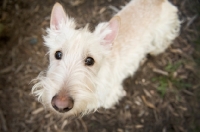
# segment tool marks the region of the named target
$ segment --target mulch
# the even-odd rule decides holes
[[[200,132],[200,73],[199,69],[200,63],[200,3],[196,0],[171,0],[180,10],[179,14],[182,21],[182,26],[180,35],[168,49],[165,53],[155,57],[151,56],[147,56],[140,68],[135,75],[124,80],[124,87],[127,92],[127,96],[122,99],[119,103],[109,110],[100,109],[96,112],[81,118],[70,120],[58,116],[45,109],[31,94],[31,90],[32,84],[29,82],[36,77],[41,71],[46,69],[48,65],[48,58],[46,55],[47,49],[43,44],[43,40],[42,36],[45,34],[45,30],[49,25],[51,9],[55,1],[53,0],[44,1],[38,0],[1,0],[0,3],[0,131],[5,132],[54,132],[65,132],[136,132]],[[69,15],[75,18],[79,27],[82,27],[89,23],[92,31],[99,22],[107,21],[123,6],[130,0],[60,0]]]

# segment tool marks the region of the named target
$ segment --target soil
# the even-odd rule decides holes
[[[43,44],[43,36],[47,27],[49,27],[49,20],[52,7],[56,1],[52,0],[45,1],[39,0],[1,0],[0,3],[0,132],[7,132],[73,132],[200,132],[200,74],[199,70],[200,62],[200,2],[196,0],[171,0],[179,9],[179,14],[182,21],[182,26],[180,35],[168,49],[162,54],[156,57],[148,56],[138,71],[135,75],[124,80],[124,87],[127,92],[127,96],[122,99],[116,106],[109,110],[101,109],[96,112],[81,118],[70,120],[64,118],[58,117],[47,110],[31,95],[31,89],[33,85],[29,82],[36,77],[41,71],[46,69],[48,65],[48,58],[46,55],[47,49]],[[79,27],[82,27],[89,23],[92,30],[100,22],[107,21],[123,6],[129,2],[129,0],[59,0],[65,8],[68,15],[75,18]]]

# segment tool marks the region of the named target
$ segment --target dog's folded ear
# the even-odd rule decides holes
[[[52,29],[59,30],[59,29],[61,22],[67,22],[68,17],[67,16],[61,4],[57,3],[56,3],[53,7],[51,14],[50,24],[50,28]]]
[[[109,22],[108,27],[111,31],[109,34],[108,33],[104,39],[107,45],[108,44],[112,44],[113,42],[117,37],[119,31],[120,25],[120,17],[116,16],[112,18]]]

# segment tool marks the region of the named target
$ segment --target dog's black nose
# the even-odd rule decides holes
[[[73,99],[68,96],[64,95],[66,96],[60,95],[62,96],[56,95],[52,98],[52,99],[51,103],[53,108],[57,111],[61,113],[64,113],[72,109],[74,104],[74,103]]]

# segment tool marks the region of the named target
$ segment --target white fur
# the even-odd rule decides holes
[[[106,44],[104,39],[111,31],[107,23],[101,23],[98,25],[93,33],[89,32],[87,28],[75,30],[75,22],[71,19],[67,18],[67,21],[61,21],[58,30],[51,29],[47,29],[48,35],[44,38],[45,44],[49,49],[50,63],[47,72],[39,75],[36,81],[38,82],[33,86],[32,91],[44,105],[52,109],[51,103],[52,97],[61,91],[64,91],[74,98],[74,107],[69,111],[63,114],[66,116],[83,115],[96,110],[101,107],[110,108],[122,98],[127,93],[123,90],[122,83],[123,79],[133,74],[138,68],[141,60],[149,53],[156,55],[164,51],[171,43],[179,33],[180,23],[177,13],[177,8],[171,4],[166,0],[133,0],[117,14],[121,19],[121,24],[118,36],[112,44]],[[94,57],[95,63],[93,66],[85,66],[84,61],[87,56]],[[61,60],[56,60],[54,56],[55,52],[59,50],[63,51],[63,56]]]

